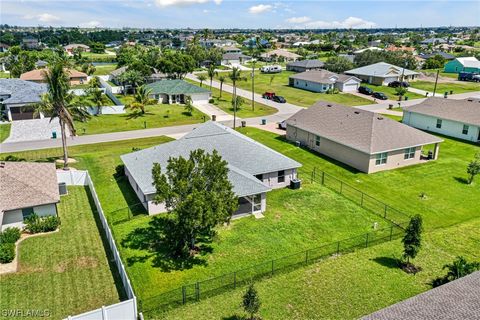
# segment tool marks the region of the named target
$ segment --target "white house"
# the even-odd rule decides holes
[[[3,230],[9,227],[17,227],[22,228],[24,225],[24,220],[33,213],[40,216],[57,215],[57,210],[56,205],[60,200],[59,189],[57,179],[56,168],[54,163],[14,162],[0,162],[0,229]]]
[[[289,77],[289,86],[314,92],[325,92],[335,88],[343,92],[349,92],[356,91],[362,81],[354,76],[334,73],[326,70],[312,70],[293,75]]]
[[[266,211],[266,193],[275,188],[287,187],[291,180],[297,178],[297,170],[301,164],[235,131],[216,122],[209,121],[201,125],[185,136],[177,140],[139,151],[123,155],[121,159],[125,165],[125,173],[134,191],[149,213],[154,214],[167,211],[164,204],[155,204],[153,200],[157,191],[153,185],[152,170],[154,163],[159,163],[163,170],[166,166],[170,157],[188,157],[191,151],[201,149],[209,153],[217,151],[223,160],[227,161],[229,170],[228,177],[233,186],[233,192],[238,196],[239,208],[234,215],[239,216]]]
[[[430,97],[423,102],[409,107],[404,108],[403,118],[402,122],[413,127],[457,138],[475,142],[480,142],[480,99],[470,98],[462,100],[458,100]]]
[[[366,82],[377,85],[388,85],[390,82],[403,80],[404,81],[413,81],[418,77],[419,73],[405,68],[396,66],[388,63],[382,62],[377,63],[350,70],[343,72],[346,74],[355,76],[360,79]]]

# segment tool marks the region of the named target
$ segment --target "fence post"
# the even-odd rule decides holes
[[[196,282],[195,288],[196,294],[196,300],[199,301],[200,299],[200,287],[199,282]]]
[[[385,203],[384,210],[384,218],[386,218],[387,214],[387,206]]]
[[[236,289],[236,272],[234,272],[234,289]]]
[[[325,173],[326,172],[322,171],[322,185],[324,185],[325,177]]]
[[[339,254],[340,246],[340,241],[338,241],[337,244],[337,256]]]
[[[271,274],[273,277],[274,271],[274,260],[272,260],[271,269]]]
[[[393,226],[392,224],[390,231],[390,240],[389,241],[393,240],[392,239],[393,231]]]
[[[365,246],[367,249],[368,245],[369,237],[369,233],[367,233],[366,236],[366,244]]]
[[[184,286],[182,286],[182,304],[185,304],[186,302],[186,287]]]

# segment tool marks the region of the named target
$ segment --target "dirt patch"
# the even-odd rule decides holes
[[[54,271],[58,273],[62,273],[66,271],[71,268],[78,267],[82,269],[87,269],[94,268],[98,266],[98,260],[93,257],[87,256],[83,256],[75,259],[64,261],[60,263],[54,267]]]

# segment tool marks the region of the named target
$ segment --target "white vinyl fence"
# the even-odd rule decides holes
[[[129,300],[88,312],[77,316],[69,317],[69,319],[82,320],[133,320],[137,319],[137,300],[124,266],[121,260],[119,252],[106,218],[103,211],[92,181],[89,175],[88,171],[74,170],[65,171],[61,170],[57,170],[57,179],[59,183],[63,182],[67,185],[74,185],[89,186],[90,192],[92,196],[101,221],[104,233],[106,237],[116,265]]]
[[[120,86],[113,86],[108,83],[109,77],[107,76],[98,76],[98,78],[100,81],[102,88],[105,88],[106,92],[109,92],[115,94],[123,93],[123,88]]]
[[[125,106],[123,105],[115,105],[113,106],[87,107],[87,112],[92,115],[102,114],[106,115],[111,114],[124,114],[125,112]]]

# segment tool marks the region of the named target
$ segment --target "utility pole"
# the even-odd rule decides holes
[[[437,85],[439,75],[440,69],[438,69],[436,74],[436,78],[434,86],[433,95],[431,96],[435,97],[435,96]]]
[[[252,71],[251,75],[252,81],[252,100],[252,110],[253,112],[255,108],[254,101],[255,101],[254,90],[255,72],[255,66],[256,60],[252,60]]]

